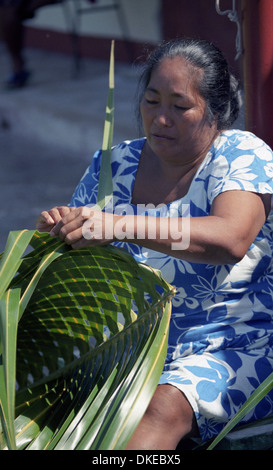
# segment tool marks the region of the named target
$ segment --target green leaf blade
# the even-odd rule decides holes
[[[97,200],[97,204],[102,210],[111,202],[113,190],[111,162],[111,152],[113,136],[114,122],[114,41],[112,41],[111,46],[109,76],[109,88],[104,129],[102,147],[102,153]]]
[[[21,263],[21,257],[25,251],[35,231],[22,230],[24,231],[16,231],[10,232],[6,245],[6,247],[0,262],[0,297],[5,291],[8,287],[15,274],[16,274]]]
[[[15,407],[15,393],[16,371],[16,352],[17,330],[19,315],[19,309],[20,289],[15,289],[13,290],[8,290],[0,299],[0,335],[2,355],[1,372],[1,387],[0,396],[2,421],[4,429],[8,429],[7,436],[7,441],[10,448],[14,449],[16,448],[14,427]]]

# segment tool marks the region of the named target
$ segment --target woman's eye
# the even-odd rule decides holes
[[[175,104],[175,108],[178,110],[183,110],[184,111],[188,109],[188,108],[176,105]]]
[[[146,102],[149,104],[153,104],[151,105],[156,104],[158,103],[158,102],[154,100],[151,100],[146,98]]]

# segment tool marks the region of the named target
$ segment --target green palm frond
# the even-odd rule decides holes
[[[112,246],[74,250],[48,235],[24,232],[11,233],[8,244],[8,253],[1,258],[0,273],[13,272],[13,276],[0,299],[1,319],[1,348],[0,389],[2,436],[2,448],[33,449],[120,449],[124,448],[142,416],[156,387],[165,359],[171,305],[170,300],[175,291],[162,278],[159,272],[136,262],[128,253]],[[23,252],[31,235],[33,251],[18,260],[17,254]],[[17,390],[14,397],[15,377]]]
[[[113,187],[111,164],[111,150],[113,137],[114,121],[114,41],[112,41],[111,46],[109,73],[109,87],[104,126],[102,146],[102,153],[100,171],[97,200],[97,205],[103,210],[112,199]]]

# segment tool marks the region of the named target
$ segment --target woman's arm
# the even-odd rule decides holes
[[[219,195],[214,201],[212,207],[210,215],[202,217],[191,217],[189,223],[189,242],[186,249],[179,250],[179,244],[184,242],[183,235],[188,237],[187,229],[182,230],[186,220],[182,218],[176,219],[170,218],[165,220],[165,224],[168,224],[168,239],[159,237],[162,230],[159,225],[156,239],[149,239],[146,235],[145,240],[130,240],[135,243],[157,251],[163,252],[172,256],[192,262],[215,264],[234,264],[242,259],[264,224],[270,209],[271,199],[271,195],[260,196],[255,193],[240,191],[229,191]],[[147,232],[148,222],[143,220],[134,220],[140,230],[139,224],[142,224],[142,230]],[[177,239],[178,234],[181,234],[179,239]],[[134,227],[134,234],[136,231],[136,227]],[[161,219],[158,224],[162,223]]]
[[[156,218],[156,226],[154,217],[127,215],[123,216],[105,213],[85,207],[78,208],[64,216],[51,231],[52,235],[57,235],[75,248],[100,245],[106,244],[116,240],[122,240],[140,245],[182,259],[192,262],[215,264],[234,264],[242,259],[264,224],[270,209],[271,195],[259,195],[255,193],[240,191],[226,191],[215,198],[210,215],[202,217],[193,217],[187,220],[182,217],[178,218]],[[153,224],[154,230],[149,230],[149,225]],[[182,238],[186,236],[186,242]]]

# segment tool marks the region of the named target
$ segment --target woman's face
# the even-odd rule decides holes
[[[149,145],[153,152],[160,158],[175,163],[187,163],[195,160],[208,151],[217,133],[216,123],[210,126],[206,118],[206,106],[205,101],[199,93],[196,85],[202,76],[202,71],[193,67],[184,59],[180,57],[175,57],[171,59],[165,58],[153,71],[141,103],[141,112],[145,134]]]

